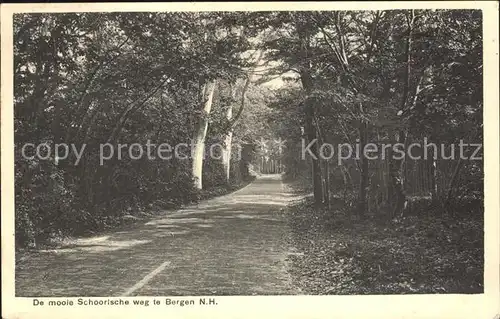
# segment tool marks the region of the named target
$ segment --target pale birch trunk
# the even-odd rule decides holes
[[[222,159],[225,175],[226,183],[228,183],[229,185],[230,179],[231,157],[233,129],[231,128],[227,133],[225,137],[224,143],[224,147],[222,153]],[[226,116],[228,121],[232,121],[232,110],[233,106],[234,105],[230,104],[227,111]]]
[[[232,145],[233,129],[235,123],[239,118],[241,116],[245,106],[245,95],[248,88],[253,78],[253,74],[259,63],[262,58],[263,53],[262,49],[257,52],[257,57],[253,67],[248,74],[243,86],[241,94],[240,107],[235,117],[233,119],[233,104],[229,105],[226,115],[227,120],[230,123],[228,131],[226,134],[224,142],[224,147],[222,153],[222,161],[224,169],[226,182],[229,184],[230,180],[230,170]],[[231,87],[231,92],[232,100],[235,101],[236,99],[236,85],[233,87]]]
[[[194,180],[194,186],[198,189],[202,189],[202,176],[205,145],[205,140],[208,128],[208,117],[211,111],[213,101],[213,97],[216,85],[216,80],[205,84],[202,90],[202,96],[203,110],[194,134],[192,150],[192,173]]]
[[[430,182],[431,197],[432,201],[437,202],[439,194],[438,183],[438,174],[437,163],[436,158],[428,158],[430,173],[429,172]]]

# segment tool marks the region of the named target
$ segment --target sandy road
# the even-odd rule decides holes
[[[290,252],[287,239],[290,231],[283,216],[286,205],[295,198],[284,192],[280,175],[264,175],[237,192],[179,210],[165,212],[146,223],[139,223],[127,229],[89,238],[82,238],[73,243],[54,250],[31,252],[16,264],[16,296],[34,297],[51,296],[67,297],[82,296],[154,296],[207,295],[271,295],[294,294],[298,292],[293,286],[287,270],[287,257]]]

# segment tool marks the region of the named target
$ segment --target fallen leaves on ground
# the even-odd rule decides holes
[[[315,211],[310,201],[306,200],[291,207],[288,217],[292,230],[292,244],[300,254],[290,255],[291,272],[298,286],[307,294],[371,294],[438,293],[479,293],[483,291],[483,222],[481,218],[455,217],[439,214],[427,214],[420,216],[412,216],[384,222],[370,216],[358,221],[340,209],[329,211]]]

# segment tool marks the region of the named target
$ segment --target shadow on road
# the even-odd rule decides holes
[[[56,249],[32,253],[16,266],[16,296],[99,296],[122,295],[162,263],[168,262],[168,267],[135,291],[133,295],[241,295],[264,294],[295,294],[287,271],[288,239],[290,231],[283,218],[287,204],[299,197],[284,192],[281,175],[263,175],[246,187],[233,193],[174,211],[166,211],[154,219],[127,229],[89,238],[82,238]]]

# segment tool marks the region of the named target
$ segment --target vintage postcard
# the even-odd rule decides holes
[[[52,318],[474,318],[499,319],[499,210],[498,3],[492,1],[430,2],[408,1],[404,2],[281,2],[6,4],[1,7],[1,75],[2,317],[7,319]]]

